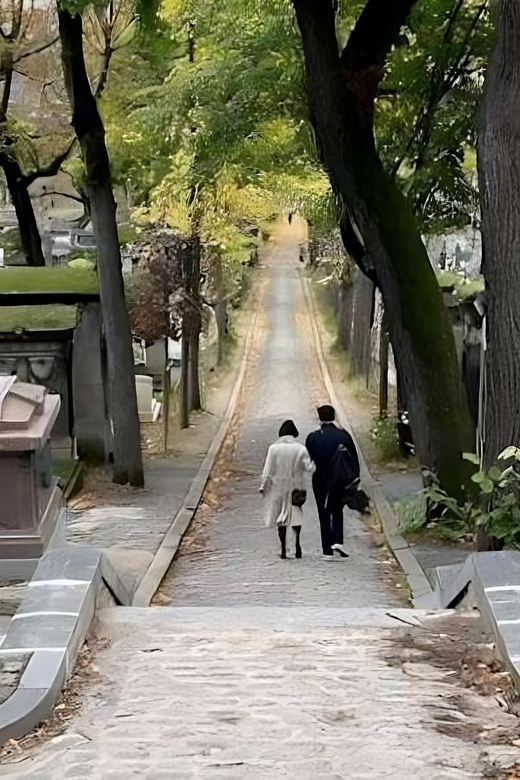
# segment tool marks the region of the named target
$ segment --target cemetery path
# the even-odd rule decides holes
[[[503,712],[494,696],[500,678],[485,665],[475,686],[466,674],[465,654],[479,651],[483,638],[477,617],[424,615],[405,608],[389,555],[375,545],[369,528],[351,512],[346,519],[346,540],[352,556],[347,560],[322,561],[319,545],[318,523],[312,498],[306,506],[307,524],[303,533],[304,559],[279,560],[276,532],[263,526],[259,477],[267,449],[284,418],[293,417],[304,436],[315,424],[315,404],[326,399],[309,327],[298,262],[300,237],[296,225],[279,230],[257,299],[258,316],[242,402],[205,497],[157,600],[166,606],[139,609],[117,607],[100,611],[96,634],[109,640],[97,650],[89,681],[78,690],[83,706],[62,736],[32,748],[14,763],[0,767],[0,777],[22,776],[36,780],[128,780],[132,777],[153,780],[377,780],[388,778],[438,780],[491,777],[490,766],[519,749],[493,744],[518,727],[516,718]]]

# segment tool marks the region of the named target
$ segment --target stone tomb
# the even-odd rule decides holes
[[[25,575],[28,567],[22,563],[39,558],[45,550],[54,534],[59,514],[63,504],[62,494],[52,473],[52,461],[49,444],[51,432],[60,410],[60,396],[48,394],[46,387],[19,382],[13,377],[0,377],[0,560],[20,561],[21,575]],[[0,564],[0,576],[3,568]],[[14,573],[12,565],[9,570]]]

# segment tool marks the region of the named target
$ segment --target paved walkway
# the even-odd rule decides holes
[[[260,477],[268,447],[277,437],[279,427],[285,419],[292,418],[299,429],[301,441],[317,424],[316,405],[328,399],[317,361],[303,290],[298,259],[298,246],[291,231],[280,236],[272,262],[265,270],[265,277],[258,304],[261,312],[255,328],[255,345],[246,376],[243,403],[230,438],[230,444],[216,469],[207,500],[181,548],[181,553],[161,589],[161,596],[171,598],[173,606],[255,604],[337,606],[389,606],[399,604],[398,591],[387,586],[382,578],[386,565],[368,529],[355,512],[345,511],[346,545],[352,556],[347,560],[324,561],[321,554],[318,516],[311,491],[304,509],[305,524],[302,531],[303,560],[295,560],[292,550],[289,561],[279,559],[279,544],[276,529],[265,528],[263,500],[259,493]]]
[[[401,597],[386,572],[392,569],[358,516],[350,513],[346,521],[349,560],[321,560],[317,516],[311,499],[306,506],[307,524],[303,537],[304,559],[280,561],[275,530],[264,529],[258,483],[263,460],[283,418],[293,417],[304,435],[315,425],[315,404],[324,398],[310,335],[299,273],[297,236],[294,229],[281,234],[265,277],[255,338],[255,351],[248,372],[243,402],[201,509],[161,590],[161,602],[172,606],[147,609],[115,608],[101,611],[96,635],[109,639],[108,646],[98,651],[90,684],[79,689],[84,705],[63,736],[34,749],[17,764],[0,767],[0,776],[50,780],[379,780],[458,780],[488,776],[480,737],[494,728],[517,728],[517,719],[503,714],[493,695],[482,696],[462,686],[459,640],[450,634],[456,628],[460,637],[471,629],[454,616],[444,625],[422,614],[422,625],[415,626],[417,613],[399,608]]]

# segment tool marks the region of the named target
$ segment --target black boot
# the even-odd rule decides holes
[[[300,544],[300,538],[301,526],[292,526],[295,533],[295,556],[298,560],[302,558],[302,550]]]
[[[281,559],[287,559],[286,550],[286,544],[287,526],[278,526],[278,531],[279,537],[281,544]]]

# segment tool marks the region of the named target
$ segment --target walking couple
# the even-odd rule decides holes
[[[293,530],[295,545],[295,558],[302,558],[300,537],[303,520],[303,508],[306,498],[306,477],[312,473],[312,485],[319,516],[323,556],[330,561],[336,551],[341,557],[347,558],[348,554],[343,545],[343,508],[347,492],[356,490],[359,479],[359,460],[352,437],[345,431],[335,425],[335,410],[330,404],[318,407],[320,429],[308,435],[305,446],[296,440],[299,433],[293,421],[288,420],[281,426],[278,439],[269,449],[263,472],[261,491],[266,501],[266,525],[277,526],[281,545],[281,558],[287,558],[288,528]]]

